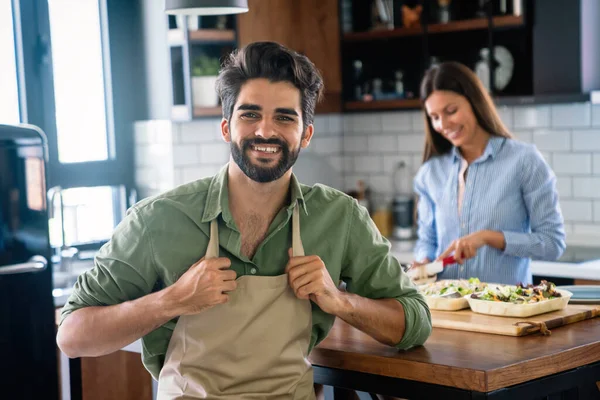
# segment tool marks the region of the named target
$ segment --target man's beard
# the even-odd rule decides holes
[[[286,143],[279,139],[275,138],[267,139],[256,138],[242,141],[240,148],[232,139],[230,146],[233,160],[244,173],[248,177],[256,182],[265,183],[274,181],[282,177],[295,163],[298,157],[300,151],[300,147],[295,151],[290,151]],[[252,150],[252,146],[260,145],[263,144],[279,145],[280,158],[276,166],[270,167],[264,167],[253,163],[246,152]],[[260,157],[258,162],[260,163]]]

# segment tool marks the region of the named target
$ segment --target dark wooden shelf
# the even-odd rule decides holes
[[[225,44],[234,43],[236,39],[236,35],[234,30],[203,29],[199,30],[193,30],[188,32],[188,38],[189,42],[194,44],[203,43],[221,43]],[[179,29],[170,29],[168,32],[168,41],[169,45],[174,46],[184,45],[185,39],[184,30]]]
[[[600,90],[586,93],[556,94],[534,95],[493,96],[494,103],[498,106],[534,105],[560,104],[582,102],[590,102],[593,104],[600,104]],[[368,101],[370,102],[354,101],[346,102],[342,105],[345,111],[376,111],[406,109],[421,109],[421,104],[419,99],[400,99],[394,100]]]
[[[410,109],[417,109],[421,107],[421,103],[419,99],[397,99],[395,100],[363,101],[353,101],[344,103],[344,109],[350,111],[358,111],[381,110]]]
[[[222,116],[222,110],[221,106],[216,106],[218,107],[194,107],[193,110],[193,116],[194,118],[199,117],[218,117]]]
[[[343,40],[347,42],[375,40],[378,39],[386,39],[407,36],[415,36],[425,34],[424,26],[410,28],[400,28],[389,30],[378,30],[352,33],[348,33],[343,36]],[[475,19],[453,21],[443,24],[433,24],[427,25],[427,30],[428,34],[435,34],[462,31],[488,29],[488,18],[477,18]],[[493,17],[493,27],[496,28],[516,27],[524,25],[524,20],[523,16],[506,15],[508,16],[499,16]]]

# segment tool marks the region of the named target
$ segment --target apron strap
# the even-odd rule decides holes
[[[300,233],[299,207],[296,205],[293,210],[292,223],[292,250],[293,256],[303,256],[305,255]],[[205,257],[206,259],[219,257],[219,241],[218,224],[216,218],[210,222],[210,237]]]
[[[301,239],[300,230],[299,207],[297,203],[293,210],[292,227],[292,253],[294,257],[299,256],[304,256],[305,254],[303,246]]]
[[[210,237],[205,257],[206,259],[215,258],[219,258],[219,243],[218,224],[216,219],[211,221],[210,228]]]

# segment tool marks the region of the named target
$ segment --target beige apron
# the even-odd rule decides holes
[[[237,279],[238,286],[229,296],[229,302],[211,308],[196,315],[180,317],[169,344],[164,365],[159,376],[157,400],[218,399],[314,399],[312,367],[307,358],[312,326],[311,308],[309,300],[299,300],[288,285],[287,274],[276,276],[242,276]],[[292,232],[292,245],[294,257],[304,255],[300,234],[298,205],[293,209]],[[219,249],[217,221],[213,220],[210,227],[210,238],[206,258],[218,257]]]

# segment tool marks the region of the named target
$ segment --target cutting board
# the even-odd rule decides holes
[[[543,323],[548,330],[568,324],[600,316],[600,305],[569,305],[562,310],[525,318],[507,317],[494,316],[474,313],[470,309],[458,311],[443,311],[431,310],[433,328],[440,328],[469,331],[511,336],[522,336],[545,330],[540,323]],[[533,324],[527,324],[522,322],[530,322]]]

